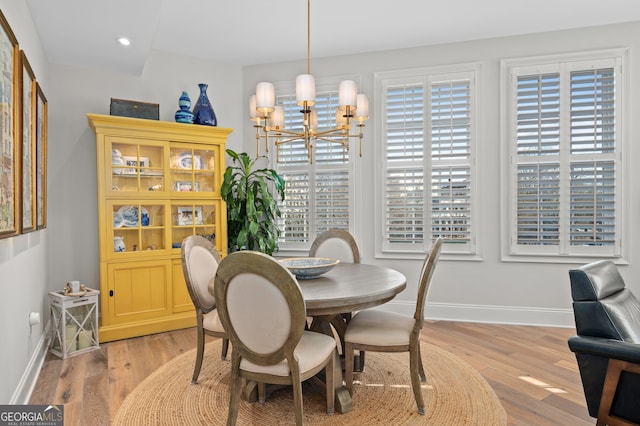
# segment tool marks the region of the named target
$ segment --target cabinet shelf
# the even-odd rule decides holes
[[[225,144],[231,129],[93,114],[87,114],[89,124],[96,134],[98,187],[98,221],[100,241],[100,266],[101,316],[98,339],[102,342],[195,326],[195,313],[188,294],[181,267],[180,250],[184,238],[196,234],[209,238],[224,257],[227,248],[226,207],[219,193],[225,167]]]

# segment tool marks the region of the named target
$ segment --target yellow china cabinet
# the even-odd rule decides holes
[[[100,315],[99,341],[104,342],[195,326],[195,312],[187,290],[182,271],[180,253],[181,243],[186,236],[197,234],[212,240],[220,253],[226,255],[227,243],[226,207],[220,196],[220,188],[225,168],[225,144],[232,129],[225,128],[105,115],[87,114],[89,122],[96,135],[97,157],[97,184],[100,267]]]

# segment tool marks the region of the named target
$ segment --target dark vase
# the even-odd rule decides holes
[[[194,123],[204,125],[217,126],[217,119],[215,113],[211,104],[207,96],[206,92],[208,85],[202,83],[198,85],[200,89],[200,94],[196,103],[193,109],[194,119]]]
[[[183,91],[179,99],[179,105],[180,109],[175,113],[175,121],[182,123],[193,123],[194,118],[194,114],[190,110],[191,102],[187,92]]]

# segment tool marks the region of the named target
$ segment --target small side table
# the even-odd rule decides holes
[[[98,296],[100,292],[96,290],[90,289],[85,293],[76,295],[65,295],[61,292],[50,292],[51,332],[50,351],[56,355],[64,359],[68,357],[88,352],[99,348],[98,337]]]

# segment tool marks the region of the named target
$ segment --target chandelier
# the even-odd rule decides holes
[[[303,141],[309,162],[313,164],[313,154],[314,144],[320,140],[341,145],[344,153],[348,152],[350,138],[359,138],[360,158],[362,154],[363,132],[364,123],[368,118],[369,111],[368,99],[365,94],[358,94],[356,83],[351,80],[341,81],[339,85],[338,104],[336,111],[336,127],[326,129],[318,129],[317,111],[311,108],[316,104],[316,95],[315,78],[310,72],[310,0],[307,1],[307,73],[296,76],[296,104],[301,107],[302,121],[302,129],[298,131],[284,128],[284,105],[275,105],[275,89],[273,83],[267,82],[259,82],[256,87],[256,94],[252,95],[249,102],[250,118],[254,123],[256,130],[256,155],[259,155],[261,140],[264,139],[266,152],[268,153],[270,140],[274,141],[276,149],[281,145]],[[358,127],[358,133],[354,134],[350,133],[354,124]],[[279,163],[279,151],[276,159]]]

